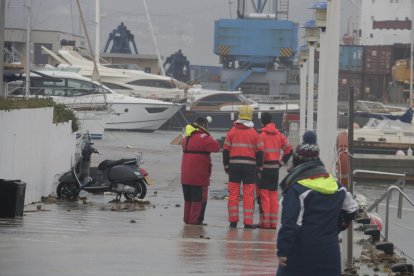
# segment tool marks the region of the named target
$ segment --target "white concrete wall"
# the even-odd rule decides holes
[[[395,43],[410,43],[410,30],[397,30],[373,29],[373,21],[400,20],[411,19],[411,7],[413,0],[363,0],[362,3],[360,23],[361,32],[360,43],[362,45],[391,45]]]
[[[40,108],[36,109],[27,109],[8,111],[0,111],[0,179],[19,179],[26,182],[25,204],[41,200],[41,196],[46,196],[55,191],[54,182],[56,174],[69,170],[74,153],[76,144],[75,135],[71,130],[71,123],[53,124],[53,108]]]

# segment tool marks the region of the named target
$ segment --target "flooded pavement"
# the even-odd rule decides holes
[[[95,145],[102,155],[94,155],[93,163],[97,164],[106,158],[115,159],[123,157],[133,157],[136,151],[142,152],[144,161],[143,167],[149,172],[153,185],[149,186],[147,197],[140,204],[124,203],[108,203],[116,196],[110,195],[86,195],[88,200],[73,202],[44,202],[25,206],[25,216],[19,219],[0,219],[0,276],[43,275],[75,275],[79,273],[86,275],[183,275],[195,274],[216,275],[275,275],[277,265],[275,245],[276,231],[259,229],[253,230],[235,229],[229,229],[227,219],[226,183],[227,177],[222,168],[222,158],[220,153],[212,154],[213,164],[213,174],[206,214],[206,226],[190,226],[182,224],[183,202],[180,180],[181,147],[168,144],[180,133],[166,131],[153,133],[140,133],[106,132],[102,141],[96,141]],[[410,228],[414,228],[412,224],[413,210],[408,206],[404,205],[403,219],[409,229],[395,230],[390,225],[390,240],[403,244],[412,242]],[[385,187],[357,185],[356,191],[365,194],[369,200],[374,200],[384,191]],[[397,222],[395,207],[391,213],[391,219]],[[224,133],[213,133],[214,137],[218,138]],[[410,195],[414,194],[414,189],[408,189]],[[259,220],[256,211],[255,223]],[[392,206],[396,206],[394,196]],[[412,251],[405,251],[409,256]],[[281,177],[287,172],[283,171]]]
[[[274,275],[276,270],[275,242],[276,234],[275,230],[233,230],[228,229],[226,199],[210,199],[207,206],[206,219],[207,226],[187,226],[182,223],[183,203],[180,179],[181,148],[168,144],[178,133],[167,132],[159,134],[110,132],[103,141],[97,141],[95,145],[103,156],[93,156],[96,163],[103,159],[133,156],[135,151],[141,151],[145,162],[142,166],[148,170],[154,184],[150,186],[146,199],[151,203],[134,206],[107,202],[113,199],[114,195],[95,196],[87,195],[88,200],[73,202],[41,203],[25,206],[25,216],[20,219],[0,219],[0,276],[23,275],[74,275],[78,273],[85,275],[173,275],[203,274],[208,275]],[[215,170],[211,187],[211,197],[222,198],[225,187],[226,176],[222,168],[220,154],[213,154]],[[137,149],[126,149],[126,145]]]

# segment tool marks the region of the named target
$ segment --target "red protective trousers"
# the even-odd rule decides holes
[[[259,183],[260,191],[261,211],[263,214],[259,223],[260,228],[269,228],[276,229],[278,220],[278,212],[279,208],[278,195],[278,181],[279,169],[264,169],[261,181],[257,182]]]
[[[266,189],[262,189],[260,190],[261,200],[261,209],[263,213],[262,218],[262,219],[259,223],[259,224],[261,228],[272,229],[276,229],[278,220],[278,212],[279,208],[278,197],[278,193],[277,191],[273,191]]]
[[[207,204],[208,192],[208,186],[182,185],[183,189],[185,203],[184,206],[184,216],[183,221],[184,219],[185,224],[200,224],[204,221],[205,209]]]
[[[251,184],[243,184],[243,203],[244,225],[253,225],[254,197],[255,183]],[[229,182],[228,185],[229,195],[228,208],[229,222],[239,222],[239,207],[240,187],[240,183],[233,182]]]

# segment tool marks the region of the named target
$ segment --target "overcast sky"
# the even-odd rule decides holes
[[[187,56],[191,64],[206,65],[218,65],[218,57],[213,53],[214,31],[214,21],[223,18],[236,18],[236,8],[237,0],[146,0],[155,34],[161,55],[167,57],[179,49]],[[110,32],[123,22],[133,34],[140,54],[156,54],[142,0],[101,0],[101,49],[103,49],[108,38]],[[79,12],[75,0],[32,0],[32,29],[39,29],[56,30],[79,34]],[[6,0],[6,27],[26,28],[26,18],[24,10],[24,0]],[[301,24],[312,18],[313,11],[308,8],[316,1],[312,0],[290,0],[289,19]],[[95,0],[80,0],[81,6],[87,21],[89,35],[94,42],[95,30]],[[350,0],[343,0],[342,30],[346,31],[348,18],[356,24],[358,11]]]

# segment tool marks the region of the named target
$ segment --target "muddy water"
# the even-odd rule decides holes
[[[103,141],[96,141],[96,147],[103,155],[93,157],[93,164],[107,158],[114,159],[125,157],[133,157],[136,151],[142,152],[145,163],[142,165],[149,173],[154,184],[149,187],[146,199],[150,203],[137,206],[108,203],[114,195],[94,196],[88,195],[88,200],[73,203],[42,204],[41,211],[37,210],[37,205],[26,206],[24,219],[0,219],[0,275],[74,275],[80,273],[87,275],[183,275],[195,274],[216,275],[274,275],[277,268],[275,246],[276,232],[271,230],[245,230],[240,227],[236,230],[229,229],[227,219],[227,201],[222,199],[226,191],[227,175],[223,172],[221,153],[212,154],[213,164],[213,172],[206,214],[206,226],[187,226],[182,223],[183,203],[180,179],[181,148],[168,143],[181,133],[163,131],[151,133],[105,132]],[[412,247],[413,209],[406,204],[402,221],[396,218],[395,201],[397,197],[393,197],[391,214],[390,239],[409,255],[413,256]],[[354,190],[363,194],[371,201],[377,198],[387,186],[376,185],[357,185]],[[414,198],[414,190],[410,187],[405,190]],[[211,133],[218,139],[224,133]],[[383,218],[383,206],[379,211]]]

